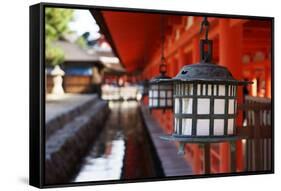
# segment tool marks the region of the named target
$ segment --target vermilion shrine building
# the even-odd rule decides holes
[[[240,88],[238,94],[240,103],[243,103],[244,96],[247,94],[254,97],[262,97],[271,99],[271,67],[272,27],[270,21],[261,19],[248,19],[209,17],[210,24],[209,37],[213,42],[213,59],[215,63],[222,65],[228,68],[236,79],[252,80],[253,84],[244,89]],[[99,12],[91,11],[95,18],[107,40],[127,71],[127,75],[123,76],[124,79],[135,82],[150,79],[159,74],[159,69],[161,53],[161,38],[160,15],[152,13],[137,13],[106,11]],[[170,15],[166,14],[165,19],[166,23],[164,32],[165,36],[165,44],[164,51],[167,64],[167,75],[173,78],[185,64],[199,63],[199,40],[204,37],[200,33],[200,28],[202,17],[198,16],[190,16]],[[231,160],[229,154],[229,145],[226,143],[220,143],[211,145],[211,173],[225,172],[229,172]],[[202,149],[196,144],[187,144],[185,148],[186,154],[185,153],[186,160],[192,165],[193,173],[198,174],[203,173],[204,164],[202,160]],[[159,123],[166,133],[171,133],[173,126],[173,115],[172,111],[153,111],[152,115]],[[243,171],[245,165],[243,161],[243,145],[242,141],[236,141],[237,150],[236,165],[237,171]],[[242,110],[237,119],[238,126],[242,126],[243,120]],[[148,104],[147,97],[143,97],[143,103]],[[112,79],[109,75],[107,79]]]

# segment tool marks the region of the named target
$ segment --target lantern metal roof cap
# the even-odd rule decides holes
[[[195,82],[200,82],[221,83],[228,83],[241,85],[245,85],[253,82],[251,82],[239,80],[234,79],[230,71],[225,67],[215,64],[206,62],[201,62],[197,64],[185,65],[180,71],[173,79],[172,77],[172,81]]]
[[[163,82],[163,83],[167,82],[171,82],[172,78],[168,76],[163,73],[160,74],[160,75],[153,78],[149,81],[150,84],[154,84]]]

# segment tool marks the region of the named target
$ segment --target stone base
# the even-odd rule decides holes
[[[73,176],[79,165],[82,159],[87,152],[90,146],[98,135],[110,111],[107,102],[103,101],[98,101],[94,104],[82,114],[78,116],[58,130],[54,134],[48,138],[45,149],[45,184],[50,185],[55,184],[59,184],[68,183]]]
[[[65,96],[59,99],[53,99],[49,94],[46,104],[46,141],[53,134],[58,130],[60,129],[66,124],[70,122],[75,118],[80,115],[81,115],[98,101],[99,101],[97,95],[85,96],[85,95],[65,94]]]

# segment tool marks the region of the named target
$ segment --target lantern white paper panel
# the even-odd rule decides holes
[[[215,84],[213,87],[213,88],[214,93],[212,94],[216,96],[217,94],[217,86]]]
[[[152,85],[152,89],[157,90],[158,89],[158,85]]]
[[[228,119],[228,127],[227,134],[229,135],[233,135],[234,131],[234,119]]]
[[[153,106],[158,106],[158,99],[153,99]]]
[[[209,84],[208,87],[208,96],[212,95],[212,85]]]
[[[165,85],[161,85],[160,84],[159,89],[164,90],[169,90],[173,88],[174,87],[170,84],[163,84]]]
[[[232,96],[231,91],[232,86],[229,86],[228,89],[228,95],[231,96]]]
[[[192,109],[193,99],[191,98],[182,98],[182,113],[187,114],[192,114]]]
[[[229,102],[228,109],[228,114],[234,114],[234,109],[235,103],[234,99],[229,99],[229,100],[228,104]]]
[[[208,136],[209,134],[210,124],[210,120],[208,119],[197,119],[196,135],[199,136]]]
[[[206,84],[203,84],[202,89],[203,87],[202,94],[202,95],[206,95],[207,87],[206,89]]]
[[[179,133],[179,120],[181,119],[175,118],[175,122],[174,129],[175,133]]]
[[[229,86],[227,93],[225,85],[197,84],[197,94],[200,96],[211,96],[212,94],[215,96],[236,96],[236,86]],[[214,98],[214,114],[231,115],[235,114],[235,109],[236,99],[229,99],[227,106],[226,103],[226,99],[217,97],[218,98]],[[184,114],[192,114],[194,98],[175,98],[174,101],[175,113],[179,113],[180,111]],[[196,136],[210,136],[210,119],[200,119],[200,118],[196,120]],[[179,120],[181,120],[182,134],[185,135],[192,135],[192,118],[183,118],[181,119],[175,119],[175,129],[178,134],[179,132]],[[211,98],[197,98],[197,114],[203,114],[207,115],[210,114],[210,106]],[[176,95],[193,95],[193,84],[183,84],[176,86]],[[225,119],[214,119],[214,129],[213,134],[216,136],[220,136],[224,135],[224,131]],[[234,119],[226,119],[228,124],[227,129],[227,135],[234,135]],[[225,107],[228,107],[228,113],[225,113]],[[167,102],[170,100],[168,98]]]
[[[168,106],[172,106],[172,101],[174,101],[170,98],[171,99],[167,99],[167,104]]]
[[[219,85],[219,92],[218,96],[225,96],[225,85]]]
[[[149,90],[149,98],[151,98],[153,94],[152,95],[152,90]]]
[[[166,102],[165,99],[160,99],[159,105],[162,106],[166,106]]]
[[[225,99],[215,99],[214,102],[214,114],[224,114],[225,110]]]
[[[229,85],[228,94],[230,96],[236,96],[237,86],[231,85],[230,87]]]
[[[224,119],[214,119],[214,132],[213,130],[214,134],[215,135],[224,135]]]
[[[167,97],[170,98],[172,97],[172,92],[173,91],[169,90],[167,92]]]
[[[160,93],[160,98],[165,98],[166,96],[166,91],[165,90],[161,90]]]
[[[206,98],[202,99],[204,98],[199,98],[197,102],[197,113],[200,114],[209,114],[210,112],[210,99]]]
[[[179,104],[180,106],[179,102],[179,98],[175,98],[175,113],[179,113]]]
[[[158,97],[158,92],[159,91],[155,90],[153,92],[153,97],[156,98]]]
[[[197,84],[197,95],[201,95],[201,84]]]
[[[184,119],[182,119],[182,134],[185,135],[191,135],[192,133],[192,119],[188,118]]]

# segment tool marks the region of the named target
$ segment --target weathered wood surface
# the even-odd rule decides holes
[[[148,130],[156,151],[161,163],[162,163],[162,166],[165,176],[178,176],[191,175],[193,174],[191,166],[190,166],[186,160],[185,161],[184,155],[181,155],[177,154],[178,150],[174,142],[164,141],[160,139],[160,136],[165,134],[161,127],[159,125],[151,116],[147,107],[148,106],[141,106],[142,115],[144,123]]]
[[[247,137],[245,141],[245,171],[257,171],[272,170],[272,124],[272,120],[271,99],[248,96],[246,96],[244,104],[239,107],[244,112],[246,119],[246,123],[245,127],[237,128],[237,135]]]

